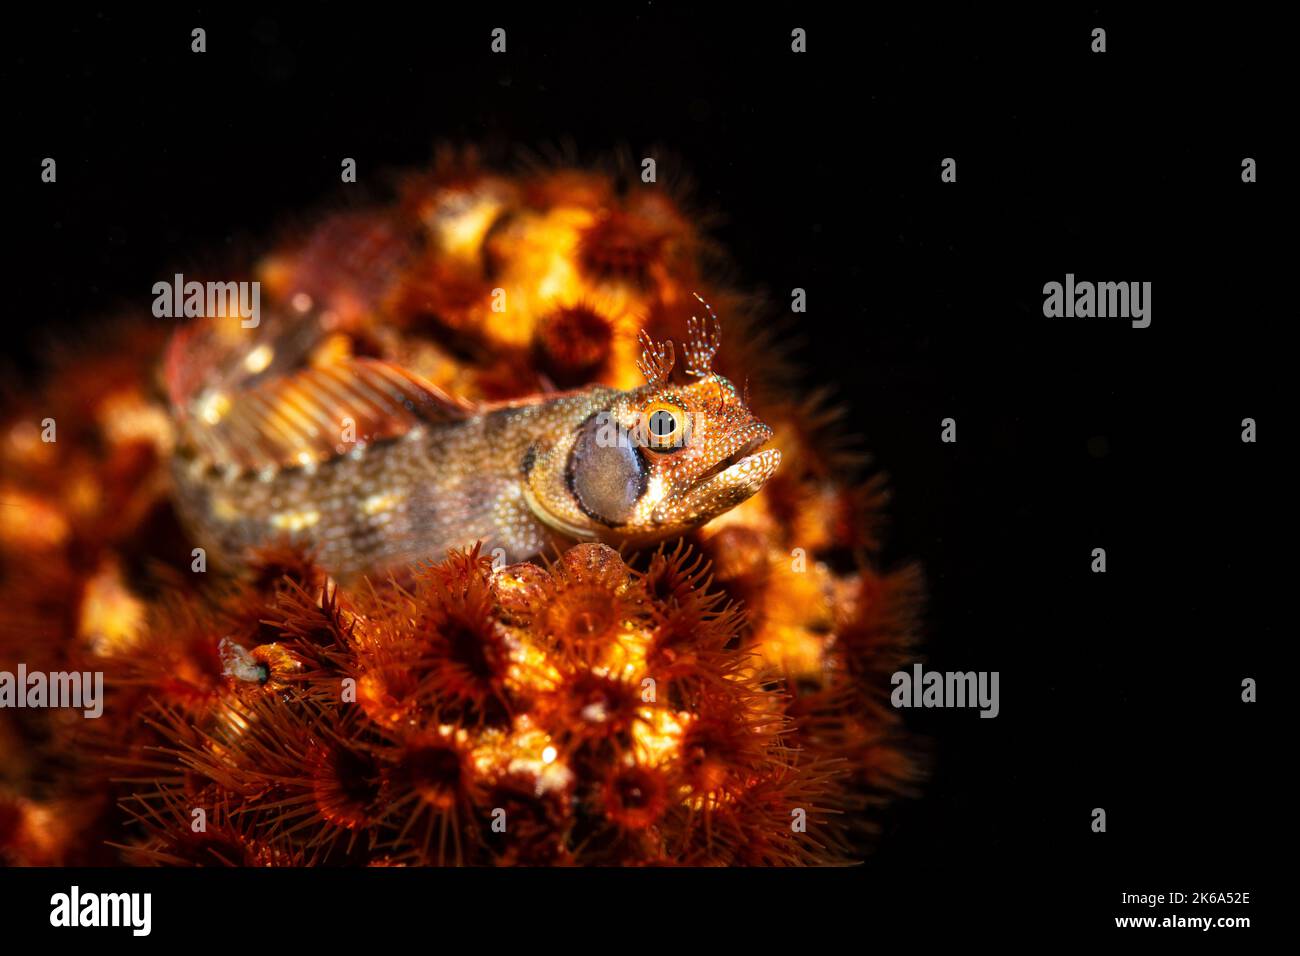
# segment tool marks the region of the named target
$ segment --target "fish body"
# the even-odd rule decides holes
[[[716,318],[711,328],[693,321],[687,350],[690,384],[672,384],[673,346],[642,337],[645,386],[627,391],[598,386],[503,404],[476,406],[462,404],[401,367],[374,359],[351,359],[322,366],[284,368],[298,359],[293,337],[261,341],[256,363],[243,354],[196,387],[173,387],[178,450],[173,469],[179,513],[198,541],[224,563],[237,566],[258,549],[284,544],[302,548],[336,578],[383,574],[481,541],[484,552],[510,563],[529,559],[560,543],[588,540],[637,545],[685,533],[757,492],[779,465],[779,451],[763,448],[772,431],[754,417],[732,383],[709,370],[719,340]],[[193,366],[183,351],[196,345],[182,337],[170,362],[172,372]]]

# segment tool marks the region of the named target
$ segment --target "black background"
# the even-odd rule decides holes
[[[789,337],[812,386],[832,382],[894,492],[887,561],[921,560],[930,585],[924,651],[929,667],[1001,671],[1001,716],[982,721],[974,711],[914,712],[914,727],[933,741],[935,771],[922,796],[890,811],[879,851],[860,869],[804,878],[721,875],[707,879],[800,914],[886,922],[917,914],[976,919],[983,935],[1043,924],[1070,935],[1152,911],[1119,905],[1120,892],[1251,890],[1251,907],[1160,909],[1190,915],[1263,912],[1265,859],[1277,851],[1277,643],[1284,639],[1271,608],[1283,586],[1281,384],[1295,359],[1283,345],[1280,182],[1287,173],[1275,140],[1295,117],[1281,106],[1277,24],[1218,19],[1141,22],[1105,8],[1058,14],[952,16],[933,10],[911,21],[806,6],[707,12],[698,5],[575,9],[362,5],[234,12],[211,5],[146,13],[39,11],[11,27],[4,66],[9,144],[4,152],[10,272],[5,347],[19,374],[37,374],[50,344],[124,309],[147,310],[152,282],[215,256],[248,261],[296,223],[382,187],[387,173],[427,163],[435,143],[480,143],[499,153],[567,146],[581,159],[618,149],[659,157],[660,176],[688,173],[743,286],[766,293],[773,315],[787,309],[792,287],[806,288],[809,306]],[[1153,282],[1152,324],[1043,318],[1041,286],[1070,272],[1080,279]],[[675,893],[702,876],[633,881],[635,893]],[[519,876],[470,883],[487,894],[533,889]],[[412,874],[388,894],[455,882],[443,874]],[[609,882],[568,876],[547,884],[577,894]],[[361,187],[339,186],[341,157],[357,158]],[[1258,678],[1263,701],[1242,704],[1240,681]],[[508,54],[488,52],[492,27],[508,29]],[[58,184],[39,183],[42,157],[58,159]],[[790,53],[791,27],[808,29],[808,54]],[[1259,444],[1240,442],[1242,418],[1259,421]],[[1244,156],[1258,160],[1260,183],[1240,182]],[[1092,27],[1108,29],[1108,52],[1090,53]],[[1089,572],[1092,548],[1107,548],[1108,573]],[[208,53],[190,53],[192,27],[207,29]],[[940,160],[957,158],[958,182],[940,183]],[[939,442],[942,418],[957,419],[958,443]],[[1091,833],[1091,808],[1107,809],[1108,833]]]

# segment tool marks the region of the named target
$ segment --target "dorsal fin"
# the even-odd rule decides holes
[[[186,431],[198,451],[208,462],[219,467],[235,466],[257,471],[270,467],[309,466],[349,452],[376,440],[398,437],[420,424],[439,424],[464,418],[476,411],[415,374],[389,362],[365,358],[356,358],[299,371],[232,394],[214,388],[201,393],[189,409]]]
[[[200,317],[179,328],[168,343],[163,362],[164,382],[172,408],[184,410],[191,407],[199,396],[214,390],[223,390],[233,394],[251,389],[270,379],[282,377],[312,364],[312,356],[333,331],[323,322],[323,314],[314,310],[292,315],[268,308],[256,328],[249,328],[225,318]]]

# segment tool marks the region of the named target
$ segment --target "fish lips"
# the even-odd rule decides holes
[[[658,524],[677,523],[688,524],[712,518],[751,497],[773,476],[781,461],[781,452],[776,448],[761,449],[772,436],[771,429],[764,425],[756,425],[744,432],[737,447],[702,475],[688,488],[666,498],[655,507],[651,517]]]

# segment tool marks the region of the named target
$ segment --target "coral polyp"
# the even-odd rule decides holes
[[[0,426],[0,669],[104,674],[103,717],[62,709],[0,709],[0,860],[21,865],[111,863],[220,866],[391,865],[836,865],[866,855],[880,808],[916,784],[915,747],[888,701],[889,675],[909,652],[922,590],[917,570],[879,567],[883,482],[863,479],[825,398],[801,393],[768,314],[715,278],[719,254],[687,197],[611,166],[501,172],[460,153],[407,180],[392,204],[338,214],[268,253],[255,268],[272,343],[263,350],[226,314],[205,315],[169,338],[155,321],[121,315],[93,351],[70,351],[37,387],[7,394]],[[528,428],[550,428],[559,389],[654,399],[626,410],[678,429],[686,407],[715,425],[706,460],[674,455],[672,444],[612,452],[580,435],[558,451],[531,441]],[[410,436],[475,450],[452,485],[392,479]],[[345,396],[356,436],[323,436],[306,457],[263,462],[306,431],[320,395]],[[337,463],[364,493],[308,482]],[[432,425],[412,413],[427,396],[441,418]],[[504,407],[499,431],[472,408]],[[570,463],[600,460],[598,471],[574,476]],[[225,521],[212,546],[193,534]],[[718,350],[712,311],[724,317],[725,344]],[[312,336],[279,335],[310,317]],[[41,440],[45,420],[57,421],[58,442]]]
[[[128,858],[156,862],[470,864],[531,861],[581,864],[697,862],[699,829],[736,818],[752,802],[756,821],[781,825],[772,837],[791,863],[840,862],[846,826],[828,810],[850,806],[851,796],[788,738],[794,731],[784,690],[747,672],[740,649],[725,650],[740,618],[725,614],[695,617],[701,644],[735,663],[709,662],[715,673],[699,690],[659,696],[648,651],[663,621],[682,611],[675,598],[654,598],[646,586],[649,572],[634,570],[606,545],[575,546],[549,569],[499,568],[470,551],[423,568],[412,583],[371,585],[356,595],[319,586],[323,625],[302,637],[301,591],[283,590],[266,612],[279,649],[298,647],[303,658],[321,662],[313,680],[272,687],[274,680],[225,670],[222,689],[204,710],[182,709],[156,698],[145,704],[131,747],[122,747],[114,765],[132,792],[121,801],[135,823]],[[688,581],[697,556],[683,549],[655,555],[656,575]],[[541,615],[520,626],[516,594],[520,575],[532,577]],[[601,626],[570,631],[595,602]],[[193,595],[190,603],[240,601],[236,595]],[[183,831],[197,818],[210,830],[203,840]],[[692,588],[688,596],[712,607],[717,596]],[[808,829],[790,827],[803,813],[815,817]],[[216,627],[206,635],[209,646],[227,641]],[[130,668],[131,652],[105,663]],[[394,687],[393,673],[410,673],[411,679]],[[467,660],[463,646],[472,637],[478,646]],[[339,691],[331,699],[319,691],[331,684]]]

